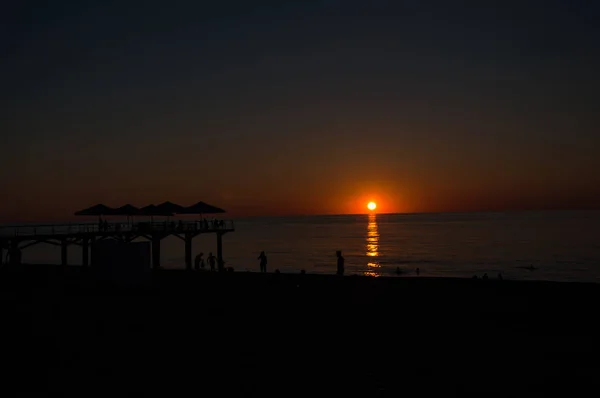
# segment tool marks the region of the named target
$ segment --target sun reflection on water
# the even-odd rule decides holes
[[[364,272],[364,275],[377,277],[381,275],[380,270],[379,271],[380,266],[379,262],[377,258],[379,255],[379,235],[377,223],[375,214],[369,214],[367,229],[366,248],[366,254],[369,259],[367,265],[368,270]]]

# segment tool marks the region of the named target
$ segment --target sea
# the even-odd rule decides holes
[[[268,258],[267,272],[297,273],[332,274],[336,272],[336,251],[340,249],[345,260],[346,274],[353,275],[408,277],[482,277],[485,273],[492,280],[502,275],[503,279],[596,282],[600,282],[600,211],[524,211],[518,212],[332,215],[234,218],[235,231],[223,236],[223,256],[227,267],[233,267],[235,272],[259,271],[259,253],[264,250]],[[23,249],[23,263],[59,264],[60,260],[60,248],[45,243]],[[184,243],[176,237],[163,239],[161,265],[166,268],[184,268]],[[209,252],[216,253],[216,235],[204,233],[193,240],[193,256],[201,252],[207,257]],[[68,264],[81,264],[81,250],[76,246],[69,246]]]

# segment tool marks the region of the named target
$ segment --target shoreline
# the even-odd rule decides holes
[[[377,280],[383,283],[392,283],[397,280],[418,280],[423,279],[441,281],[469,281],[485,283],[520,283],[572,285],[596,286],[600,287],[600,282],[584,281],[562,281],[542,279],[499,279],[493,275],[487,280],[482,279],[481,275],[477,275],[477,278],[456,276],[431,276],[426,273],[419,275],[412,273],[404,273],[399,275],[381,275],[377,276],[353,274],[345,274],[342,279],[353,279],[366,281]],[[93,266],[71,265],[64,266],[55,264],[30,263],[28,264],[12,265],[4,264],[0,266],[0,273],[4,272],[9,274],[20,273],[48,273],[52,274],[65,271],[65,275],[92,275]],[[197,270],[186,270],[183,266],[178,268],[171,268],[149,269],[148,274],[153,275],[185,275],[193,278],[199,275],[226,275],[236,279],[240,275],[263,275],[263,273],[247,269],[238,271],[226,271],[221,273],[207,269]],[[328,279],[340,279],[335,273],[323,273],[279,272],[269,271],[263,276],[280,276],[284,278],[293,278],[298,277]]]
[[[480,280],[486,272],[490,281],[498,280],[498,272],[482,269],[467,273],[459,270],[442,272],[438,271],[432,272],[422,268],[419,276],[414,268],[409,269],[401,268],[401,273],[397,274],[394,270],[388,269],[379,272],[379,275],[369,275],[367,271],[352,271],[348,270],[344,277],[357,277],[394,279],[399,278],[422,278],[445,279],[470,279],[476,276]],[[536,279],[535,276],[540,268],[531,269],[521,266],[516,266],[512,269],[506,269],[500,272],[504,281],[525,281],[538,282],[595,284],[600,285],[600,279],[596,278],[554,278],[550,276],[544,277],[543,271],[540,278]],[[0,267],[7,268],[16,268],[21,267],[29,269],[46,268],[53,270],[64,266],[54,263],[23,263],[17,267],[5,264]],[[335,276],[335,266],[331,266],[331,268],[328,272],[314,271],[310,267],[305,269],[307,275]],[[169,264],[158,269],[161,271],[187,271],[184,264]],[[247,273],[259,273],[258,266],[252,267],[234,268],[234,273],[238,274]],[[281,274],[291,275],[300,274],[301,268],[291,270],[287,268],[281,268]],[[73,263],[66,266],[69,269],[79,269],[92,268],[78,263]],[[198,272],[210,272],[208,267]],[[269,269],[269,274],[275,273],[275,269]]]

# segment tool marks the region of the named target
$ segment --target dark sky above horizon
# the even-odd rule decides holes
[[[143,205],[169,200],[187,205],[202,199],[238,214],[362,213],[368,200],[376,200],[383,212],[533,208],[598,207],[600,203],[600,107],[599,6],[590,1],[299,1],[295,2],[65,1],[21,1],[0,12],[2,42],[0,175],[5,186],[0,201],[0,219],[61,218],[94,203]]]

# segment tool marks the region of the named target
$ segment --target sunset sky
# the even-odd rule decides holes
[[[600,207],[600,31],[598,6],[591,1],[246,1],[55,1],[18,1],[1,11],[0,170],[3,186],[0,198],[0,221],[64,219],[78,209],[101,202],[113,207],[128,203],[141,206],[168,200],[187,205],[201,200],[228,209],[232,215],[361,213],[372,199],[380,212],[451,211]]]

